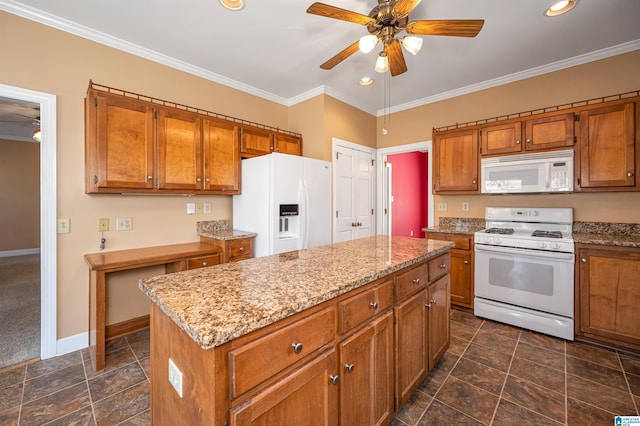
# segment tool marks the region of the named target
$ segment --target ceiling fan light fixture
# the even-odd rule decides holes
[[[386,52],[382,51],[379,55],[376,61],[375,67],[375,71],[381,73],[383,73],[389,70],[389,61]]]
[[[41,142],[41,129],[39,126],[36,131],[33,134],[33,139],[38,142]]]
[[[378,41],[378,37],[374,35],[368,35],[361,37],[359,41],[359,50],[364,53],[368,53],[373,50],[373,48],[377,45]]]
[[[579,0],[562,0],[556,2],[546,9],[544,13],[545,16],[550,17],[558,16],[567,12],[574,8],[577,4]]]
[[[420,37],[410,36],[404,36],[401,41],[402,46],[410,53],[413,55],[415,55],[419,52],[421,48],[424,40]]]
[[[219,0],[222,6],[230,10],[236,11],[241,10],[244,6],[244,0]]]

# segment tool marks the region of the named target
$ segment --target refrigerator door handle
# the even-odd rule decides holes
[[[303,222],[300,227],[301,229],[301,248],[304,249],[308,248],[308,243],[310,215],[308,205],[309,207],[309,195],[306,180],[303,178],[301,182],[301,189],[302,193],[301,199],[302,203],[301,210],[301,219]]]

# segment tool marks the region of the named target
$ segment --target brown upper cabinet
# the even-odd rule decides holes
[[[435,192],[443,194],[450,193],[477,193],[479,189],[479,163],[478,140],[478,129],[467,129],[448,132],[434,133],[434,160],[433,187]]]
[[[302,137],[277,132],[273,132],[266,129],[247,127],[242,127],[241,132],[241,141],[240,148],[242,157],[246,158],[264,155],[274,152],[302,156]]]
[[[640,185],[637,176],[640,171],[640,153],[637,145],[640,138],[639,131],[636,125],[636,106],[634,102],[620,102],[613,105],[603,106],[580,111],[580,119],[578,128],[579,140],[578,150],[579,154],[576,164],[576,180],[575,191],[619,191],[640,190]]]
[[[275,151],[281,153],[302,156],[302,138],[296,136],[280,133],[275,133],[274,138],[274,147]]]
[[[486,155],[514,153],[522,151],[522,126],[520,121],[503,124],[497,124],[481,127],[480,131],[481,139],[481,151],[482,155]]]

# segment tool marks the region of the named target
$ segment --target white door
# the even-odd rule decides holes
[[[345,241],[375,235],[374,224],[373,196],[374,168],[373,162],[374,158],[374,150],[359,149],[336,144],[334,162],[335,177],[334,181],[335,213],[334,242]]]

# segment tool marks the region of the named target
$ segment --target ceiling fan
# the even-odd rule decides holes
[[[396,76],[406,72],[407,68],[401,46],[414,55],[419,51],[422,44],[422,38],[407,35],[400,40],[395,36],[403,31],[412,35],[432,35],[470,37],[475,37],[483,26],[485,20],[423,20],[409,21],[409,15],[422,0],[378,0],[378,5],[371,10],[367,16],[362,14],[317,2],[313,4],[307,9],[307,13],[341,20],[367,26],[369,34],[352,44],[324,63],[320,67],[327,70],[331,69],[359,50],[366,53],[370,51],[381,41],[383,48],[376,62],[376,71],[383,72],[390,70],[392,76]]]

